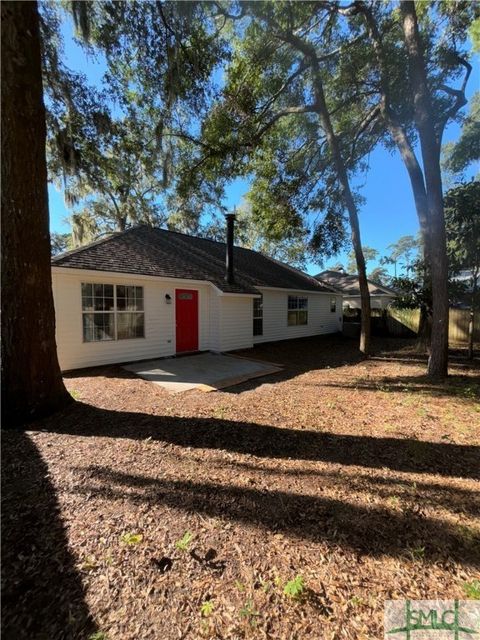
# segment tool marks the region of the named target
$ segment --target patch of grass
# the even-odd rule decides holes
[[[88,640],[107,640],[107,634],[101,631],[98,631],[89,636]]]
[[[203,618],[204,617],[208,617],[213,613],[214,607],[214,603],[210,600],[205,600],[207,601],[203,602],[200,608],[200,612]]]
[[[357,596],[352,596],[352,597],[349,601],[349,602],[353,607],[357,607],[361,606],[365,604],[365,600],[361,597]]]
[[[407,553],[413,561],[420,561],[424,559],[425,555],[425,547],[423,546],[417,546],[415,547],[408,547]]]
[[[76,390],[72,390],[69,392],[72,398],[76,400],[80,399],[80,392]]]
[[[192,533],[190,531],[186,531],[181,539],[177,540],[175,543],[175,547],[181,551],[187,551],[194,537]]]
[[[299,600],[304,596],[306,588],[304,580],[302,576],[298,575],[295,578],[287,582],[284,587],[283,592],[286,596]]]
[[[260,616],[259,612],[255,610],[253,604],[251,600],[247,600],[243,607],[240,609],[239,613],[240,617],[246,619],[251,626],[256,626],[256,618]]]
[[[480,600],[480,580],[475,580],[468,582],[463,583],[462,588],[465,594],[468,599]]]
[[[127,532],[121,535],[121,541],[130,546],[134,546],[139,544],[141,543],[143,539],[143,535],[142,534]]]

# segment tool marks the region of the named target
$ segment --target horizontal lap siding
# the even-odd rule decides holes
[[[53,285],[56,316],[56,336],[60,367],[65,370],[175,355],[175,288],[188,288],[199,291],[199,350],[206,350],[210,349],[210,313],[209,309],[210,287],[206,285],[173,284],[167,281],[142,279],[126,275],[122,276],[77,274],[53,273]],[[105,284],[121,284],[143,286],[144,290],[145,324],[145,338],[84,343],[82,332],[81,282],[93,282]],[[166,294],[170,295],[172,304],[167,304],[165,298]]]
[[[342,295],[333,296],[321,294],[313,294],[294,292],[263,290],[263,335],[254,337],[255,343],[305,337],[320,334],[335,333],[342,330]],[[308,297],[308,325],[288,326],[287,322],[288,300],[288,295],[298,295]],[[335,313],[330,311],[330,303],[332,297],[337,300]]]
[[[251,297],[219,296],[220,308],[220,351],[226,351],[245,348],[249,348],[253,346],[253,325],[252,314],[253,303]]]

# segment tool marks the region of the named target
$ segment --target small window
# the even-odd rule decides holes
[[[336,312],[336,298],[334,297],[332,297],[330,301],[330,311],[332,312]]]
[[[288,326],[307,325],[308,323],[308,298],[300,296],[288,296]]]
[[[108,341],[144,337],[145,329],[143,294],[143,287],[134,286],[90,283],[82,283],[81,288],[83,317],[82,321],[84,342]]]
[[[254,298],[253,303],[253,336],[259,336],[263,335],[263,297],[258,298]]]

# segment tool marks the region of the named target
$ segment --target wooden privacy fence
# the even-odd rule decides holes
[[[418,309],[407,309],[389,308],[387,314],[387,322],[388,332],[392,335],[399,337],[408,337],[417,333],[418,329],[420,313]],[[454,309],[451,308],[449,312],[449,343],[468,343],[468,330],[470,315],[470,310]],[[474,342],[480,342],[480,311],[475,312],[474,335]]]

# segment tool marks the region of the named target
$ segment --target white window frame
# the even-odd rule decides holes
[[[145,316],[145,298],[144,293],[145,289],[144,285],[121,284],[116,284],[105,282],[82,282],[80,288],[82,323],[81,322],[82,340],[84,344],[111,342],[127,340],[145,339],[146,335]],[[113,286],[113,308],[109,310],[89,310],[83,308],[83,285],[90,285],[93,287],[96,285],[109,286]],[[113,315],[113,337],[96,340],[89,340],[85,338],[83,319],[84,315],[91,315],[94,314]],[[128,314],[143,314],[143,336],[118,337],[118,328],[117,315]],[[142,289],[143,310],[134,310],[118,309],[117,298],[117,286],[135,287],[135,304],[137,299],[136,290]],[[92,302],[96,296],[92,295]],[[92,288],[92,293],[95,291]]]
[[[288,295],[287,300],[287,326],[291,327],[294,326],[308,326],[309,313],[308,312],[308,296],[296,295]],[[296,323],[290,323],[290,317],[292,313],[296,313]],[[306,322],[299,322],[300,314],[305,312]],[[300,306],[300,300],[305,301],[305,306]],[[295,306],[291,306],[294,302]]]

